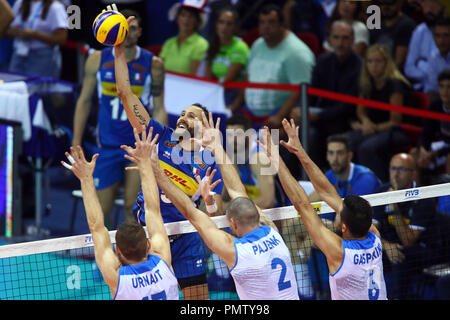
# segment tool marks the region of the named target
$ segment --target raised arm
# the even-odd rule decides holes
[[[194,139],[195,142],[200,144],[211,151],[215,158],[223,179],[226,188],[231,200],[240,197],[244,197],[249,198],[245,188],[237,172],[235,167],[223,147],[219,128],[220,126],[220,119],[219,117],[215,125],[211,113],[209,113],[209,119],[206,119],[206,115],[202,113],[203,130],[201,139]],[[265,225],[268,225],[273,228],[277,229],[275,225],[270,218],[267,217],[258,206],[256,206],[260,215],[260,222]],[[196,120],[196,127],[199,127],[199,120]]]
[[[137,133],[137,129],[134,129],[134,133],[136,142],[135,144],[136,148],[134,149],[128,146],[123,145],[120,147],[129,153],[124,157],[137,164],[140,173],[142,184],[142,190],[145,201],[145,218],[147,222],[146,226],[151,244],[150,253],[158,255],[171,266],[171,257],[170,244],[160,211],[160,207],[159,192],[153,171],[150,157],[152,150],[158,139],[158,133],[152,140],[153,130],[151,126],[147,137],[145,128],[142,128],[142,140]],[[137,167],[128,167],[129,171]]]
[[[87,221],[94,245],[95,258],[99,269],[102,273],[104,279],[107,285],[111,288],[112,294],[114,294],[118,283],[118,270],[120,266],[120,262],[113,250],[108,230],[104,224],[104,216],[97,196],[93,178],[93,172],[98,154],[93,155],[91,162],[87,162],[80,146],[75,147],[70,147],[73,158],[69,153],[65,153],[71,164],[71,165],[61,161],[64,166],[73,172],[80,181]]]
[[[125,41],[114,47],[115,53],[114,51],[115,63],[114,63],[116,82],[117,94],[121,101],[124,107],[124,109],[131,124],[140,134],[143,124],[146,128],[150,121],[150,116],[138,97],[132,92],[130,84],[129,75],[125,52]],[[135,18],[132,16],[127,19],[128,23],[129,23]]]
[[[155,146],[152,155],[152,163],[157,183],[166,196],[186,219],[188,219],[198,232],[209,248],[223,259],[230,269],[235,263],[234,237],[231,235],[219,229],[209,216],[195,207],[191,199],[179,188],[172,182],[160,167]]]
[[[343,201],[335,189],[320,169],[310,158],[301,145],[298,133],[298,125],[297,127],[292,119],[290,123],[285,119],[281,122],[284,129],[289,138],[288,142],[282,141],[279,143],[287,148],[290,152],[295,154],[302,164],[309,178],[320,198],[328,204],[332,208],[335,210],[336,214],[339,214],[342,209]]]
[[[273,144],[267,126],[264,131],[262,145],[268,156],[272,161],[278,162],[279,168],[278,174],[281,183],[284,190],[296,209],[300,214],[303,222],[311,238],[317,245],[325,255],[327,257],[328,265],[337,269],[340,265],[343,256],[342,239],[323,224],[320,218],[314,210],[306,194],[301,186],[291,174],[284,162],[278,154],[272,154],[271,151]]]

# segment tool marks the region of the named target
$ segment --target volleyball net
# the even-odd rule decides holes
[[[374,208],[374,220],[382,232],[383,248],[384,274],[390,298],[397,299],[432,299],[439,298],[439,281],[450,274],[450,183],[435,185],[368,195],[364,196]],[[109,289],[105,283],[95,261],[92,237],[88,234],[75,236],[14,244],[0,245],[0,300],[108,300],[112,299]],[[325,258],[321,252],[310,239],[299,214],[293,206],[264,210],[265,214],[274,221],[289,249],[297,280],[298,291],[302,299],[329,299],[328,270]],[[205,256],[208,284],[208,297],[212,300],[238,300],[233,281],[224,262],[205,247]],[[412,227],[423,231],[414,245],[399,247],[386,244],[402,237],[394,226],[393,219],[392,204],[397,204],[398,208],[408,210],[407,219]],[[188,221],[165,224],[169,237],[197,231]],[[327,226],[333,229],[332,217],[333,211],[324,201],[311,204]],[[212,218],[218,227],[231,232],[225,215]],[[115,243],[115,231],[110,231],[111,242]],[[184,298],[180,289],[180,299]]]

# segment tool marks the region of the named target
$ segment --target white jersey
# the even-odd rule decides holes
[[[116,293],[114,300],[179,300],[178,285],[177,280],[174,274],[166,262],[156,255],[149,255],[148,260],[139,264],[123,266],[119,268],[119,279]]]
[[[344,255],[342,263],[339,269],[333,274],[329,274],[329,281],[331,292],[331,298],[334,300],[387,300],[385,280],[384,280],[382,258],[382,246],[380,238],[370,231],[366,239],[360,240],[343,240]]]
[[[245,235],[241,238],[236,238],[234,243],[236,251],[236,264],[231,268],[230,273],[234,280],[237,292],[241,300],[299,300],[296,278],[291,261],[290,253],[281,236],[277,231],[267,226],[261,226]]]

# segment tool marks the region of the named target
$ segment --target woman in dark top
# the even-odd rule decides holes
[[[409,138],[398,128],[402,121],[402,114],[392,111],[391,112],[357,105],[357,116],[358,120],[352,123],[352,131],[348,133],[352,143],[353,149],[357,158],[357,162],[372,169],[377,176],[383,181],[388,181],[388,163],[391,152],[400,147],[410,144]],[[387,103],[394,105],[406,106],[410,104],[410,85],[408,81],[400,72],[395,65],[388,50],[384,45],[376,44],[368,48],[365,56],[365,60],[361,71],[360,82],[360,97]]]

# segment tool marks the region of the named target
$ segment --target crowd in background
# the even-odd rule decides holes
[[[251,1],[231,0],[204,1],[197,7],[187,6],[178,1],[114,1],[120,8],[132,8],[142,16],[142,34],[138,44],[163,59],[165,70],[204,77],[225,83],[231,81],[297,85],[304,83],[317,88],[391,104],[425,109],[450,115],[450,6],[447,1],[431,0],[376,0],[372,1],[312,0]],[[450,122],[412,117],[393,111],[386,111],[318,97],[309,96],[308,152],[343,197],[349,194],[361,195],[408,188],[450,181]],[[0,41],[0,68],[7,71],[81,82],[74,78],[74,55],[64,46],[67,41],[77,41],[89,44],[91,48],[103,48],[93,39],[90,24],[108,1],[52,1],[8,0],[16,16]],[[435,229],[441,213],[450,213],[450,199],[441,196],[437,202],[425,200],[376,208],[374,214],[381,233],[386,254],[386,271],[396,275],[397,282],[389,287],[391,297],[408,299],[408,281],[427,265],[435,262],[436,253],[429,249],[438,248]],[[301,123],[300,92],[254,89],[226,89],[224,100],[232,115],[227,121],[227,128],[247,130],[265,125],[280,130],[283,118],[294,118],[297,124]],[[275,176],[260,175],[259,162],[249,160],[259,152],[254,141],[248,140],[245,146],[248,159],[238,170],[249,194],[261,209],[289,205]],[[72,4],[81,6],[82,29],[68,30],[66,7]],[[381,10],[381,29],[368,29],[366,8],[376,4]],[[281,147],[280,152],[297,180],[301,179],[299,162]],[[295,253],[299,266],[307,263],[310,249]],[[295,243],[305,243],[305,233],[294,238]],[[320,200],[312,190],[309,195],[312,202]],[[398,230],[407,230],[409,236],[403,238]],[[407,224],[397,217],[409,218]],[[226,204],[226,190],[223,196]]]

